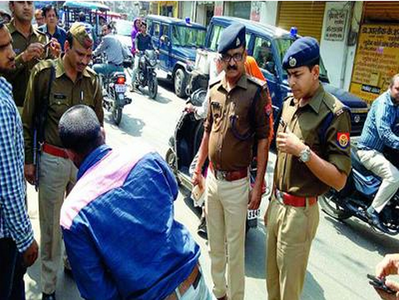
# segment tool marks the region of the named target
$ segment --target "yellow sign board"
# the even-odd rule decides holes
[[[350,88],[350,92],[362,98],[369,103],[376,99],[377,97],[388,89],[390,79],[394,75],[399,72],[399,25],[390,25],[366,24],[361,27],[358,45],[354,65]]]

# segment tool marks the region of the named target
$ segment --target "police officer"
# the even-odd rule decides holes
[[[200,146],[198,162],[192,179],[194,186],[200,182],[202,167],[206,158],[209,154],[210,165],[207,177],[206,204],[207,222],[213,284],[213,292],[218,299],[226,299],[228,285],[228,298],[234,300],[244,299],[245,272],[244,255],[245,228],[247,209],[257,209],[261,201],[261,190],[267,162],[268,142],[270,135],[271,102],[265,82],[246,75],[244,64],[246,59],[245,42],[245,27],[236,23],[228,27],[223,31],[218,48],[224,71],[223,75],[210,83],[208,115],[204,125],[204,135]],[[258,160],[256,182],[251,193],[249,184],[248,170],[252,157],[252,148],[256,139]],[[226,254],[225,239],[227,243],[229,271],[227,286],[225,277],[226,265]]]
[[[349,113],[340,101],[325,91],[319,81],[319,64],[320,58],[319,45],[314,38],[304,37],[295,41],[286,52],[283,61],[283,68],[288,72],[288,79],[293,95],[284,101],[276,138],[277,156],[274,177],[274,191],[265,218],[267,225],[267,286],[269,300],[274,299],[294,300],[300,298],[303,286],[311,244],[316,233],[319,221],[319,210],[317,202],[317,197],[327,192],[331,187],[340,191],[344,186],[351,167],[349,138],[350,126],[350,118]]]
[[[102,95],[98,77],[93,70],[86,68],[91,59],[93,41],[86,31],[84,25],[76,22],[69,30],[65,44],[65,55],[55,60],[45,60],[37,64],[33,69],[29,82],[23,112],[23,119],[25,142],[25,177],[29,183],[35,184],[35,167],[33,163],[33,142],[34,126],[33,121],[41,107],[45,106],[44,100],[49,93],[47,113],[45,115],[44,140],[40,164],[39,177],[39,213],[41,234],[40,249],[42,268],[42,283],[43,299],[53,299],[56,285],[57,273],[61,256],[60,210],[67,187],[75,183],[77,170],[63,148],[58,133],[58,122],[62,115],[69,107],[79,104],[85,104],[93,108],[102,124],[103,122]],[[53,74],[54,80],[50,80]]]
[[[14,100],[20,113],[21,114],[25,96],[27,85],[32,68],[39,60],[43,59],[49,55],[45,46],[48,40],[45,34],[32,27],[31,23],[33,16],[33,10],[34,6],[32,1],[10,1],[9,5],[13,15],[11,22],[7,24],[8,29],[12,37],[12,46],[17,56],[15,60],[16,64],[16,68],[11,72],[5,74],[6,79],[10,82],[13,87]],[[60,52],[60,45],[56,40],[48,46],[53,57],[57,57]]]

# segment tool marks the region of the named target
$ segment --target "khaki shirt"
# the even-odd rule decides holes
[[[22,107],[24,102],[26,90],[30,74],[30,72],[35,64],[36,64],[40,61],[34,58],[28,62],[24,62],[21,55],[27,48],[30,44],[38,42],[44,44],[46,44],[48,40],[47,36],[43,33],[31,27],[31,33],[28,38],[27,38],[15,28],[15,20],[10,20],[12,21],[5,26],[7,26],[12,38],[12,43],[13,49],[16,54],[16,69],[9,73],[5,75],[6,79],[10,82],[13,88],[13,94],[15,103],[18,107]],[[48,53],[44,52],[42,59],[48,56]]]
[[[292,97],[286,99],[283,105],[281,119],[277,132],[286,132],[288,127],[291,131],[315,152],[318,156],[334,165],[340,171],[348,175],[351,169],[350,148],[349,135],[351,127],[349,111],[344,107],[342,103],[333,96],[325,91],[321,84],[313,98],[304,107],[299,107],[297,100]],[[298,157],[278,151],[275,171],[274,176],[274,184],[278,190],[297,196],[309,197],[322,195],[330,189],[330,187],[318,179],[303,162],[299,161]],[[331,113],[333,114],[328,128],[323,121]],[[326,127],[324,139],[321,135],[321,127]]]
[[[248,167],[252,159],[252,148],[254,141],[254,137],[258,140],[270,138],[271,128],[270,121],[272,117],[271,103],[267,88],[267,82],[243,75],[239,80],[234,88],[228,92],[225,77],[218,77],[210,86],[207,118],[204,124],[204,128],[206,132],[210,133],[209,146],[209,158],[215,168],[219,170],[230,171],[239,170]],[[253,110],[251,110],[253,100],[254,102]]]
[[[59,147],[63,147],[58,132],[58,124],[61,117],[66,110],[75,105],[80,104],[84,104],[93,108],[101,124],[103,124],[102,92],[98,77],[94,71],[87,67],[78,77],[75,83],[66,75],[62,58],[54,60],[44,60],[37,64],[33,69],[30,77],[26,94],[26,100],[24,104],[22,118],[24,130],[25,146],[25,161],[27,165],[33,163],[33,139],[34,121],[35,113],[42,104],[42,101],[48,92],[48,85],[51,74],[51,66],[55,65],[55,78],[52,83],[48,109],[44,134],[44,139],[46,143]]]

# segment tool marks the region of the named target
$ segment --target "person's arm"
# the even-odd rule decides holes
[[[79,224],[76,228],[68,229],[62,227],[63,237],[68,258],[71,264],[73,275],[81,295],[85,299],[98,299],[99,295],[101,299],[120,299],[116,284],[108,271],[106,273],[106,267],[101,258],[100,254],[92,242],[93,238],[90,234],[90,232],[83,224]]]
[[[135,42],[135,48],[136,52],[139,51],[139,45],[140,41],[139,41],[141,33],[139,33],[136,35]]]
[[[248,208],[251,209],[258,209],[260,205],[261,201],[262,191],[262,185],[264,181],[265,175],[268,159],[268,155],[272,131],[272,126],[270,121],[272,117],[271,105],[271,101],[266,84],[262,89],[259,95],[259,99],[253,99],[257,102],[255,118],[255,137],[258,141],[257,150],[257,172],[255,181],[253,189],[251,192],[251,196],[250,201]]]
[[[102,126],[104,126],[104,120],[103,101],[103,97],[102,90],[98,76],[96,76],[94,80],[94,90],[95,88],[94,95],[94,110],[98,118],[101,125]]]
[[[394,124],[396,120],[396,108],[394,109],[389,105],[381,101],[377,104],[379,105],[374,105],[373,108],[375,107],[376,111],[375,118],[376,122],[376,126],[378,133],[384,144],[390,147],[395,149],[399,149],[399,138],[392,130],[392,124]]]
[[[17,147],[18,135],[21,134],[21,126],[17,110],[7,103],[0,106],[0,128],[2,128],[2,132],[0,140],[0,178],[3,178],[0,182],[0,205],[3,211],[2,216],[6,226],[16,244],[17,248],[20,253],[24,253],[32,244],[34,240],[32,227],[25,206],[25,193],[23,168],[20,163],[21,156],[22,154]]]
[[[382,279],[390,275],[395,275],[399,273],[399,254],[387,254],[384,258],[376,267],[375,273],[376,277]],[[397,292],[396,294],[392,295],[382,291],[383,290],[376,289],[377,293],[381,296],[381,299],[390,300],[399,300],[399,284],[390,280],[386,280],[385,283],[387,286]]]
[[[92,54],[93,56],[94,57],[105,51],[105,48],[106,50],[108,46],[107,39],[104,37],[98,47],[94,50]]]
[[[345,186],[348,175],[350,171],[350,144],[349,142],[343,147],[339,145],[338,137],[338,133],[343,133],[349,136],[350,128],[350,116],[348,111],[344,111],[339,116],[335,115],[329,128],[326,132],[326,144],[327,160],[325,160],[311,150],[310,160],[305,164],[319,180],[339,191]],[[306,145],[294,134],[287,128],[287,132],[282,132],[278,133],[276,141],[277,146],[280,151],[299,157],[302,150],[306,149]]]

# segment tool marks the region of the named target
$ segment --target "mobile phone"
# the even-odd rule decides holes
[[[49,42],[44,45],[44,50],[46,50],[48,46],[52,43],[51,39]]]
[[[372,275],[368,274],[367,273],[367,278],[370,279],[369,284],[378,289],[382,290],[387,293],[390,294],[396,294],[396,291],[395,291],[387,286],[385,284],[385,279],[380,279]]]

